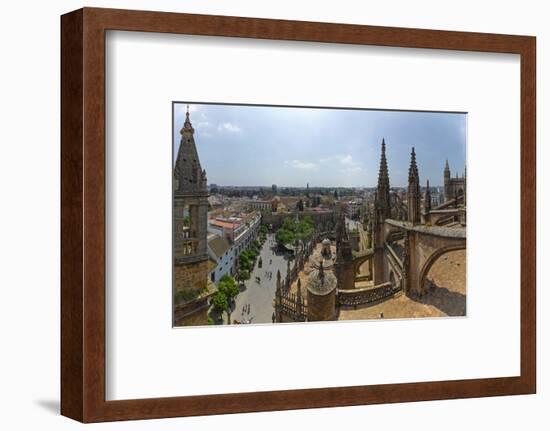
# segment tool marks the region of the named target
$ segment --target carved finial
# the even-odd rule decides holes
[[[193,128],[190,120],[190,116],[189,105],[187,105],[186,116],[185,120],[184,125],[180,132],[182,134],[185,132],[195,133]]]

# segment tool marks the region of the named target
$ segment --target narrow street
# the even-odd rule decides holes
[[[285,256],[281,253],[278,254],[273,251],[276,245],[275,239],[273,234],[269,234],[260,251],[260,255],[257,259],[249,280],[245,281],[245,290],[241,291],[235,300],[235,307],[231,314],[231,321],[248,322],[252,324],[263,323],[272,323],[273,307],[273,301],[275,294],[276,286],[277,270],[280,270],[282,279],[286,276],[287,261]],[[263,266],[259,268],[259,262],[261,256]],[[227,324],[227,316],[225,312],[224,320]],[[256,277],[259,277],[259,282],[256,281]],[[250,306],[250,311],[248,314],[248,306]],[[247,311],[243,312],[245,306]]]

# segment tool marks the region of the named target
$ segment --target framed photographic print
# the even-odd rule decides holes
[[[64,415],[85,422],[137,419],[535,393],[536,386],[535,242],[535,37],[152,12],[86,8],[62,16],[62,127],[61,410]]]

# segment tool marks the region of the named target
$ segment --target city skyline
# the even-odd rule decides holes
[[[467,114],[461,113],[282,107],[235,105],[189,104],[190,118],[194,128],[199,156],[207,173],[209,183],[221,186],[268,187],[275,183],[279,187],[304,188],[308,183],[311,188],[349,187],[362,188],[376,187],[381,140],[385,139],[391,187],[406,187],[410,153],[414,145],[416,151],[422,186],[429,180],[432,187],[443,187],[443,169],[448,159],[453,177],[464,173],[466,157]],[[173,103],[173,140],[174,160],[180,144],[180,131],[184,121],[188,103]]]
[[[438,142],[454,143],[455,151],[447,149],[445,160],[459,157],[465,146],[465,115],[230,106],[184,106],[180,143],[173,169],[172,234],[173,238],[173,326],[309,322],[324,321],[459,316],[466,316],[466,175],[452,179],[448,161],[443,164],[443,172],[437,168],[437,155],[444,146],[431,142],[430,161],[432,178],[444,178],[443,194],[430,189],[426,175],[426,189],[422,189],[422,148],[427,136],[436,136]],[[331,183],[340,191],[365,175],[365,171],[376,172],[376,191],[372,193],[314,191]],[[348,146],[359,128],[363,137],[368,128],[382,133],[379,155],[375,156],[375,145],[365,147],[360,141]],[[224,179],[242,189],[263,183],[282,185],[262,191],[234,192],[223,187],[209,189],[208,183],[224,184]],[[391,179],[406,173],[408,186],[400,193],[391,193]],[[387,133],[400,144],[393,160],[388,149]],[[286,193],[284,184],[301,183],[297,193]]]

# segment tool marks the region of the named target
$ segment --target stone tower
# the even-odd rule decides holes
[[[173,273],[174,295],[174,321],[176,325],[195,325],[207,323],[208,296],[213,289],[208,276],[207,230],[208,208],[208,194],[206,173],[201,167],[194,139],[194,131],[187,111],[185,121],[181,132],[181,140],[174,168],[173,187]]]
[[[307,287],[307,321],[323,321],[336,320],[338,311],[336,303],[337,280],[333,273],[329,271],[324,271],[323,263],[321,260],[317,271],[312,271],[309,276]]]
[[[445,200],[453,199],[449,196],[453,196],[453,192],[451,186],[451,174],[449,164],[447,159],[445,163],[444,174],[444,186]]]
[[[408,221],[414,224],[417,224],[421,222],[420,211],[421,195],[420,190],[418,169],[417,167],[415,150],[413,146],[411,154],[411,158],[409,170],[408,187]]]
[[[445,200],[447,201],[457,198],[455,197],[462,198],[461,203],[465,205],[466,201],[466,168],[465,168],[463,176],[459,177],[457,172],[455,178],[451,178],[451,172],[449,166],[448,159],[445,164],[444,173],[444,182]]]

